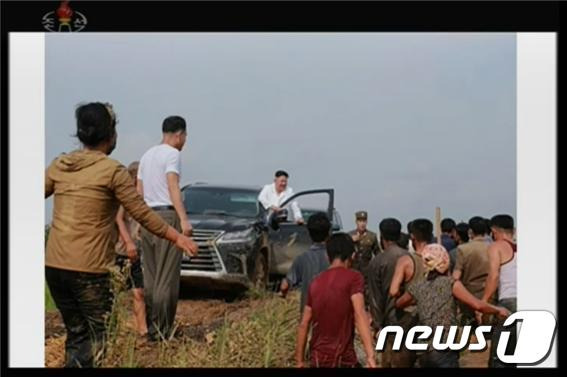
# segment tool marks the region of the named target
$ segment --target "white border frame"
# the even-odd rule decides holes
[[[556,175],[557,171],[557,121],[556,117],[557,101],[556,89],[557,77],[556,67],[557,41],[556,33],[517,33],[517,187],[518,295],[517,310],[548,310],[557,317],[557,185]],[[557,338],[552,351],[547,359],[536,367],[555,367],[557,363]],[[495,161],[493,165],[497,170],[499,164]]]
[[[9,367],[45,367],[44,332],[45,326],[44,309],[45,305],[44,284],[44,219],[45,205],[44,196],[45,144],[44,108],[45,82],[45,54],[44,33],[9,33],[9,40],[9,180],[9,222],[10,226],[9,253],[9,350]]]

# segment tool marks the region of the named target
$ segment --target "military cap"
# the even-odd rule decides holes
[[[367,220],[368,216],[367,212],[365,211],[357,211],[355,214],[356,219],[359,220]]]

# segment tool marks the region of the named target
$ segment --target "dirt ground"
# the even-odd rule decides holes
[[[218,297],[191,297],[186,295],[179,299],[176,318],[178,329],[176,336],[170,343],[175,347],[176,343],[181,347],[184,338],[189,338],[197,342],[207,343],[213,331],[218,328],[227,320],[232,322],[240,320],[250,315],[261,302],[261,300],[254,300],[247,298],[234,300],[230,303]],[[65,331],[60,315],[58,311],[46,312],[45,323],[45,361],[47,367],[62,367],[64,363],[64,353]],[[148,343],[142,338],[131,335],[133,339],[135,352],[138,360],[144,360],[142,367],[151,367],[156,365],[152,361],[159,357],[159,345]],[[487,366],[488,351],[474,353],[466,351],[461,354],[460,363],[461,367],[470,368],[483,368]],[[130,321],[126,325],[131,334],[135,334],[133,318],[130,316]],[[132,299],[126,299],[126,305],[131,311]]]
[[[260,302],[245,298],[234,300],[230,302],[221,298],[209,297],[204,297],[200,294],[192,297],[185,294],[178,302],[176,317],[177,330],[175,337],[171,343],[180,342],[185,336],[199,342],[207,342],[207,335],[223,324],[225,320],[236,321],[250,314]],[[64,363],[64,353],[65,331],[60,313],[56,310],[45,313],[45,359],[46,367],[62,367]],[[141,359],[151,360],[158,355],[158,346],[154,344],[148,344],[142,337],[136,337],[135,350],[142,355]],[[135,333],[135,318],[131,317],[126,326],[131,332]],[[127,308],[131,313],[132,302],[131,297],[126,302]]]

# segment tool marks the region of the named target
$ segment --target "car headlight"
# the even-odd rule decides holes
[[[253,228],[251,228],[241,231],[229,232],[225,233],[218,241],[218,243],[242,243],[251,242],[253,239]]]

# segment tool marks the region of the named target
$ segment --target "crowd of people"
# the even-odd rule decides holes
[[[399,326],[406,332],[416,325],[444,326],[443,340],[447,339],[450,326],[493,324],[488,367],[515,367],[499,361],[496,350],[504,319],[516,310],[516,249],[513,218],[507,214],[495,215],[489,220],[475,215],[466,223],[457,224],[451,219],[444,219],[441,224],[443,233],[437,240],[433,236],[433,223],[427,219],[415,219],[408,224],[409,237],[403,233],[401,224],[396,218],[386,218],[379,222],[379,245],[375,245],[376,234],[366,229],[367,212],[356,212],[357,229],[349,233],[337,233],[330,235],[330,223],[323,212],[312,216],[306,224],[313,241],[313,247],[295,260],[288,276],[289,282],[302,282],[301,319],[297,334],[296,363],[299,368],[305,366],[305,351],[308,334],[311,328],[311,340],[309,344],[309,365],[320,367],[352,367],[361,366],[360,358],[356,356],[354,343],[356,327],[366,356],[366,366],[375,367],[377,363],[372,341],[386,326]],[[381,367],[390,368],[434,367],[459,368],[459,352],[450,350],[438,351],[431,346],[432,337],[426,351],[413,351],[403,346],[398,350],[393,350],[394,337],[387,337],[385,347],[379,354]],[[510,329],[509,351],[515,349],[516,329]],[[321,260],[322,251],[326,249],[327,261]],[[296,271],[303,272],[299,280]]]
[[[182,252],[191,257],[197,255],[198,245],[191,239],[192,229],[180,192],[181,155],[187,136],[186,121],[180,116],[169,116],[162,122],[162,143],[150,148],[139,160],[126,167],[109,157],[117,144],[116,115],[110,104],[94,102],[76,108],[77,134],[83,148],[58,156],[45,171],[45,197],[54,196],[53,218],[46,248],[45,269],[47,284],[66,328],[65,367],[91,367],[99,365],[104,355],[106,324],[113,302],[109,266],[117,266],[125,273],[134,297],[134,317],[138,333],[150,342],[168,340],[172,334],[179,293]],[[281,295],[285,297],[290,289],[301,288],[300,310],[301,318],[297,333],[296,362],[298,367],[353,367],[361,365],[354,348],[355,328],[363,345],[367,366],[376,367],[375,338],[384,327],[395,324],[407,329],[419,324],[438,326],[485,323],[492,314],[495,320],[489,366],[510,366],[499,362],[494,347],[502,330],[502,319],[516,310],[516,249],[513,218],[507,215],[497,215],[491,218],[473,217],[466,223],[457,224],[449,218],[441,222],[442,234],[439,240],[433,238],[433,224],[428,219],[415,219],[408,224],[406,234],[398,220],[388,217],[379,222],[379,234],[368,230],[368,212],[355,213],[357,228],[349,233],[332,233],[330,219],[323,212],[310,215],[306,225],[313,243],[310,249],[296,258],[280,287]],[[388,338],[378,364],[382,367],[458,367],[458,353],[453,351],[415,352],[402,347],[400,351],[392,351],[392,339]],[[287,185],[288,173],[278,170],[273,183],[263,188],[257,200],[266,208],[276,212],[282,211],[281,204],[294,193]],[[290,202],[292,213],[297,224],[305,224],[298,203]],[[512,334],[509,346],[514,347],[516,337]]]

